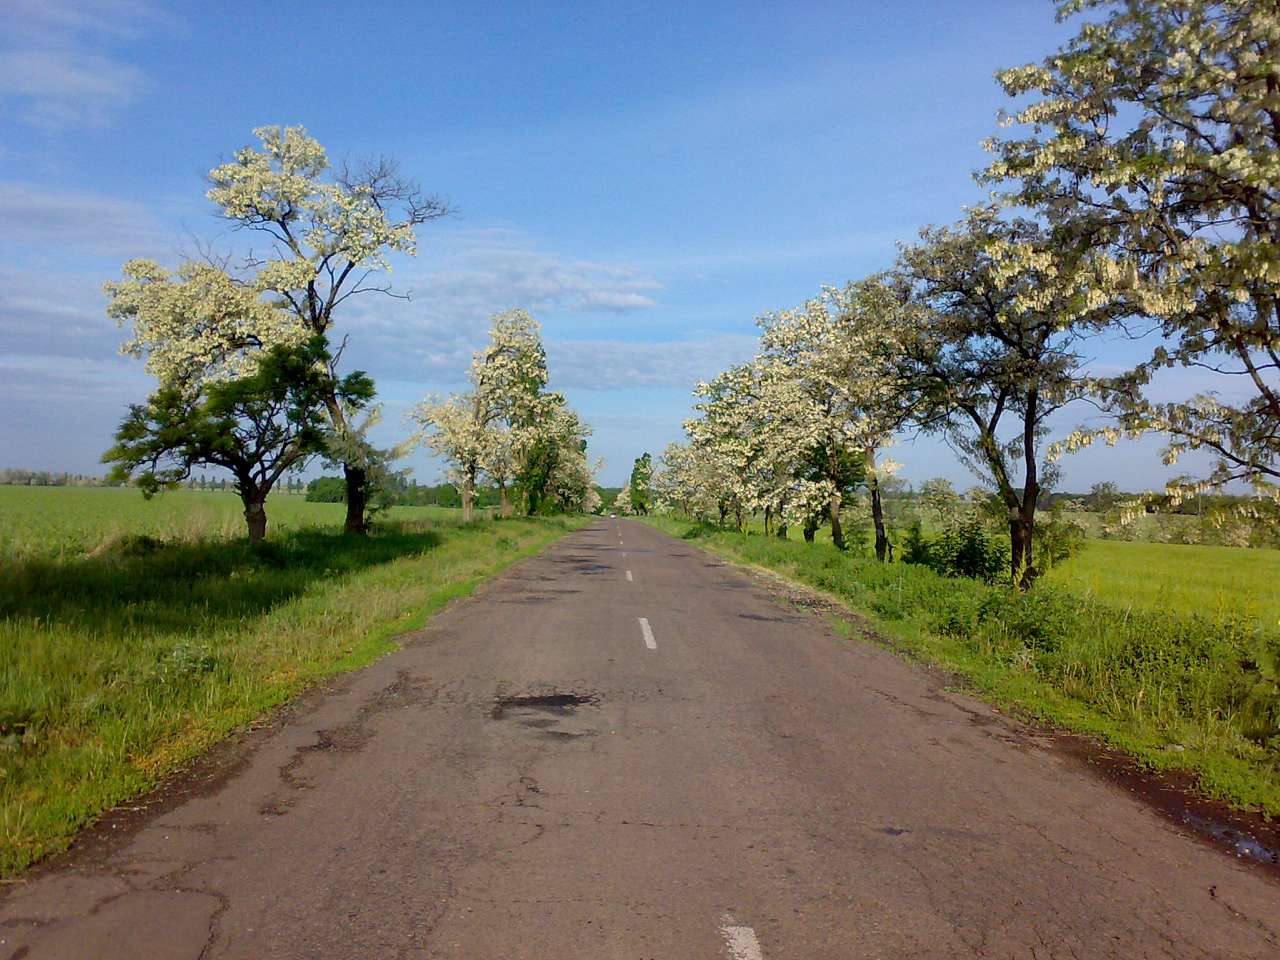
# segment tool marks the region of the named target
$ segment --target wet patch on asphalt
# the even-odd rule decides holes
[[[599,703],[599,695],[555,692],[546,694],[519,696],[506,696],[495,698],[490,714],[492,721],[507,721],[527,730],[539,739],[555,742],[567,742],[595,736],[596,731],[576,716],[579,707]]]
[[[490,715],[493,720],[503,719],[508,710],[526,710],[541,711],[561,716],[566,716],[573,713],[579,705],[598,703],[598,698],[595,694],[552,693],[540,695],[497,697]]]

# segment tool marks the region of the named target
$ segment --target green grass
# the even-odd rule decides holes
[[[1092,544],[1076,561],[1087,570],[1090,553],[1099,545],[1115,565],[1093,590],[1073,585],[1083,572],[1062,567],[1063,583],[1045,582],[1027,594],[970,580],[945,578],[920,565],[882,564],[855,552],[841,554],[831,546],[724,532],[667,518],[650,518],[655,526],[737,561],[769,569],[827,593],[860,612],[898,648],[964,675],[986,698],[1063,727],[1098,736],[1152,767],[1195,771],[1205,792],[1239,806],[1280,817],[1280,632],[1272,619],[1260,620],[1242,603],[1230,604],[1237,581],[1226,575],[1214,578],[1215,557],[1260,564],[1255,570],[1274,570],[1275,556],[1266,551],[1148,544]],[[1272,580],[1249,584],[1247,593],[1269,596],[1257,609],[1266,611],[1275,600]],[[1143,574],[1138,558],[1146,560],[1146,572],[1163,586],[1133,587]],[[1203,562],[1185,567],[1182,551],[1207,551]],[[1197,571],[1203,574],[1184,598],[1180,592]],[[857,625],[845,624],[848,633],[861,634]]]
[[[1252,618],[1273,626],[1280,625],[1280,551],[1206,545],[1187,545],[1097,540],[1088,540],[1080,553],[1048,573],[1045,582],[1083,596],[1138,610],[1165,610],[1185,614],[1197,614],[1214,619],[1241,616]]]
[[[339,537],[342,505],[308,504],[298,497],[275,497],[268,506],[273,525],[267,544],[255,551],[244,541],[238,501],[232,494],[174,492],[149,502],[126,490],[0,487],[0,872],[8,875],[66,844],[75,831],[99,812],[148,788],[231,731],[325,677],[363,665],[396,647],[395,637],[422,624],[430,613],[503,567],[587,521],[579,518],[459,522],[459,512],[436,508],[394,508],[374,536],[364,539]]]
[[[231,492],[178,490],[146,501],[135,489],[119,488],[37,487],[0,486],[0,556],[5,562],[34,557],[74,557],[129,537],[150,536],[169,542],[243,538],[244,524],[240,499]],[[307,528],[326,528],[341,524],[346,510],[343,504],[307,502],[303,496],[278,494],[270,498],[267,509],[270,535]],[[382,518],[397,522],[456,518],[460,511],[436,507],[395,506]]]

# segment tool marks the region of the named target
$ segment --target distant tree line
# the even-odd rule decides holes
[[[76,473],[33,470],[18,468],[2,468],[0,472],[0,484],[7,485],[34,486],[73,486],[96,487],[113,485],[105,477]]]
[[[462,507],[461,494],[452,483],[420,484],[415,479],[398,476],[393,478],[384,486],[383,495],[387,506],[434,506],[456,508]],[[340,503],[345,502],[346,486],[344,479],[336,476],[323,476],[306,483],[306,499],[311,502]],[[496,486],[480,485],[475,490],[475,506],[483,508],[498,506],[500,502],[500,495]]]

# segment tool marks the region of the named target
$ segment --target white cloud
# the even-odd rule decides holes
[[[20,120],[51,131],[86,125],[103,125],[120,109],[137,99],[147,83],[142,70],[124,61],[110,49],[113,43],[136,38],[166,20],[156,7],[144,0],[10,0],[5,15],[5,32],[0,40],[0,103],[9,103]]]
[[[61,252],[70,250],[82,253],[116,256],[125,259],[155,251],[163,245],[163,230],[143,206],[130,201],[88,192],[52,189],[19,182],[0,182],[0,221],[10,225],[3,238],[4,243]]]
[[[396,291],[410,295],[410,300],[394,300],[372,293],[350,300],[341,328],[352,333],[350,360],[375,374],[417,381],[462,382],[472,353],[484,342],[491,314],[514,307],[525,308],[547,325],[543,335],[553,342],[557,327],[569,317],[583,323],[613,326],[630,313],[656,306],[655,296],[662,284],[626,265],[567,257],[541,249],[523,233],[511,230],[467,230],[447,234],[424,249],[422,258],[433,265],[412,262],[389,278]]]
[[[486,315],[511,306],[523,306],[532,312],[554,310],[621,312],[655,306],[653,295],[662,285],[622,265],[564,257],[538,249],[521,233],[510,230],[462,231],[449,237],[443,254],[421,279],[415,301],[429,315]]]
[[[597,390],[642,387],[683,387],[691,390],[698,381],[708,379],[730,366],[749,359],[758,346],[758,339],[753,335],[711,334],[698,338],[664,341],[579,340],[549,340],[547,347],[551,380],[556,386]]]

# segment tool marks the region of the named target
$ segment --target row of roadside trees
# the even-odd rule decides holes
[[[223,467],[242,500],[249,538],[256,543],[267,534],[266,497],[284,477],[316,457],[343,470],[346,533],[366,534],[378,491],[397,475],[393,463],[418,441],[444,453],[436,434],[421,428],[431,424],[448,432],[428,405],[418,410],[419,432],[400,446],[383,450],[369,440],[369,430],[379,419],[374,382],[365,372],[340,370],[349,334],[339,335],[339,320],[353,297],[396,294],[379,277],[389,272],[392,254],[415,255],[418,228],[451,212],[448,203],[401,176],[395,163],[385,158],[332,164],[322,146],[301,127],[256,129],[259,147],[247,146],[209,172],[207,197],[234,229],[252,234],[262,245],[237,261],[207,249],[171,270],[151,260],[130,260],[121,280],[106,284],[109,315],[131,331],[121,351],[142,359],[158,384],[145,403],[132,405],[103,461],[112,464],[111,482],[135,481],[147,495],[187,481],[197,467]],[[458,479],[468,519],[477,469],[486,470],[505,492],[508,478],[517,482],[531,513],[580,507],[592,486],[583,451],[587,430],[557,395],[545,392],[546,366],[535,323],[521,312],[497,316],[473,399],[485,439],[484,463],[464,467]],[[501,424],[505,441],[489,443]]]
[[[821,292],[799,308],[763,315],[759,354],[696,388],[698,416],[686,424],[688,443],[669,446],[654,484],[662,500],[695,516],[742,524],[745,513],[761,510],[780,532],[800,524],[809,540],[820,523],[830,523],[835,544],[842,548],[841,509],[861,487],[869,499],[878,558],[889,554],[879,486],[894,467],[883,451],[903,431],[937,432],[996,493],[1008,519],[1013,577],[1023,588],[1033,583],[1036,506],[1053,477],[1059,452],[1154,432],[1167,438],[1166,464],[1195,449],[1213,456],[1207,475],[1169,484],[1174,499],[1241,480],[1274,502],[1280,486],[1280,14],[1274,5],[1234,0],[1069,0],[1058,5],[1060,16],[1085,15],[1079,34],[1044,63],[1003,71],[998,80],[1023,105],[1006,120],[1013,133],[987,143],[994,159],[978,178],[997,192],[953,225],[925,228],[886,271]],[[1107,376],[1093,366],[1091,356],[1107,337],[1144,343],[1146,356],[1127,371]],[[1193,369],[1231,390],[1168,400],[1158,374],[1172,366]],[[1051,417],[1078,403],[1092,403],[1107,419],[1050,442]]]

